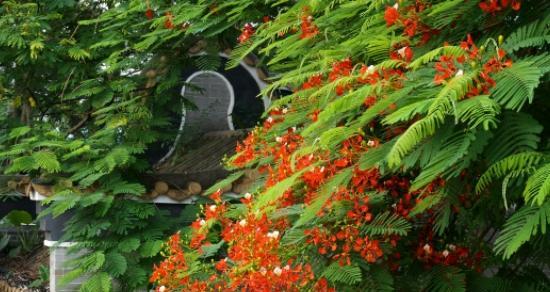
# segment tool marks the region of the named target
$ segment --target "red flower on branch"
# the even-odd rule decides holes
[[[248,41],[255,32],[255,30],[252,24],[250,23],[246,23],[241,31],[241,33],[238,38],[239,43],[243,44],[244,43]]]
[[[173,20],[173,16],[171,12],[166,12],[165,16],[164,27],[167,29],[173,29],[174,27]]]
[[[313,17],[310,15],[303,15],[301,19],[301,28],[302,34],[301,32],[300,38],[303,39],[311,38],[317,35],[319,32],[318,28],[313,21]]]
[[[486,0],[484,1],[479,3],[479,7],[486,13],[490,13],[494,14],[496,12],[503,10],[509,6],[514,10],[517,11],[521,8],[521,1],[519,0],[511,0],[513,1],[507,0]]]
[[[399,17],[400,16],[398,11],[399,5],[396,3],[395,5],[387,7],[384,14],[384,18],[388,27],[389,27],[393,25],[398,21]]]
[[[150,20],[154,18],[154,13],[152,9],[148,8],[147,9],[145,13],[146,18]]]

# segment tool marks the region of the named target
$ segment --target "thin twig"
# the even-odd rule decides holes
[[[74,126],[68,130],[69,135],[70,134],[82,127],[88,120],[90,117],[91,115],[88,111],[88,114],[87,112],[81,121],[80,121]]]
[[[67,79],[64,84],[60,97],[63,98],[66,90],[68,86],[68,84],[76,68],[77,67],[73,67]]]

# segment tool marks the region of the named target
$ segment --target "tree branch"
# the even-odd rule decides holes
[[[82,120],[81,120],[74,126],[68,130],[69,135],[70,134],[74,132],[80,128],[88,121],[91,116],[91,113],[89,112],[87,113],[86,113]]]

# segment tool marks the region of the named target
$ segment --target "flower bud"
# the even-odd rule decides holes
[[[247,221],[244,219],[243,219],[239,221],[239,225],[242,227],[245,227],[247,225]]]
[[[267,237],[273,239],[277,239],[279,236],[279,231],[275,230],[276,231],[269,232],[267,233]]]

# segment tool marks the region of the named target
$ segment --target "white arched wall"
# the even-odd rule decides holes
[[[235,102],[235,93],[233,87],[226,77],[218,72],[209,70],[203,70],[192,73],[186,80],[185,83],[191,83],[192,79],[202,74],[212,74],[224,81],[230,92],[230,103],[227,115],[229,129],[234,130],[234,127],[232,119],[232,113]],[[159,165],[166,161],[175,151],[180,140],[185,124],[186,109],[184,104],[182,104],[181,119],[177,135],[172,146],[170,148],[167,154],[160,159],[155,165]],[[251,66],[242,61],[239,64],[252,76],[261,92],[267,87],[267,83],[260,79],[257,72],[257,68]],[[266,95],[261,96],[264,107],[264,111],[268,109],[271,101]],[[186,88],[185,84],[180,93],[183,98]],[[228,55],[224,53],[219,53],[220,56],[229,59]],[[196,55],[205,54],[204,52]]]

